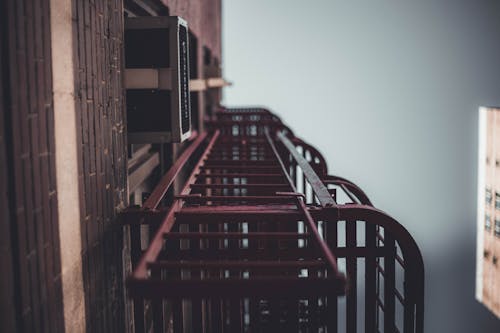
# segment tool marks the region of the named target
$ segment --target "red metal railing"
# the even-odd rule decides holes
[[[136,301],[135,331],[146,331],[145,308],[150,307],[154,331],[195,332],[307,332],[423,332],[423,263],[419,250],[410,234],[396,221],[373,207],[367,196],[358,186],[343,178],[328,175],[326,161],[316,149],[294,136],[278,117],[263,109],[221,110],[208,124],[209,132],[198,135],[165,175],[142,208],[130,209],[123,214],[124,222],[131,225],[148,224],[155,227],[157,231],[127,282],[129,293]],[[180,173],[189,169],[190,175],[181,191],[165,209],[159,206]]]

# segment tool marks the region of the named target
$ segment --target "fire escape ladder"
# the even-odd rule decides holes
[[[264,109],[233,109],[219,111],[214,119],[207,122],[208,132],[193,135],[190,142],[141,208],[131,208],[122,214],[124,223],[137,231],[140,225],[147,225],[156,231],[146,250],[133,252],[134,270],[127,283],[129,293],[135,300],[135,318],[136,332],[146,330],[144,314],[150,307],[155,331],[170,330],[177,332],[233,332],[286,331],[334,332],[343,329],[349,332],[357,331],[359,312],[364,313],[365,332],[385,331],[422,332],[419,322],[423,320],[423,267],[420,254],[412,238],[401,225],[373,207],[365,193],[353,183],[340,177],[328,176],[326,162],[316,149],[293,135],[277,116]],[[399,293],[396,282],[396,266],[398,262],[404,273],[404,290]],[[364,304],[358,304],[358,280],[365,283]],[[168,198],[175,182],[184,184],[182,191]],[[362,259],[365,276],[361,279],[358,270]],[[396,316],[398,300],[404,314]],[[357,226],[362,220],[363,228]]]

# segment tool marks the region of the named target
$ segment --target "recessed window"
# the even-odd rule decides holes
[[[492,192],[490,188],[486,188],[485,193],[485,198],[486,204],[490,205],[492,202]]]
[[[491,229],[491,216],[488,214],[486,214],[485,217],[485,229],[488,231],[492,230]]]
[[[495,236],[500,237],[500,221],[499,219],[495,219],[495,225],[494,232]]]
[[[495,208],[498,210],[500,210],[500,193],[496,192],[495,195]]]

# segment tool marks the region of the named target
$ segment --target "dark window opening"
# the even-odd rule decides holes
[[[211,63],[212,57],[210,49],[205,46],[203,48],[203,60],[204,66],[209,66]]]
[[[485,229],[488,231],[492,230],[491,229],[491,218],[489,214],[486,214],[485,219]]]
[[[125,68],[166,68],[170,66],[169,49],[169,35],[167,29],[129,29],[125,30]]]
[[[490,205],[492,202],[492,193],[491,189],[487,188],[486,187],[485,194],[485,198],[486,204]]]

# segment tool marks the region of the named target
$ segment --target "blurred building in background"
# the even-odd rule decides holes
[[[477,238],[477,245],[476,298],[481,302],[498,317],[500,317],[500,195],[500,108],[481,107],[479,111],[479,159],[478,168],[479,172],[478,183],[478,199]]]

